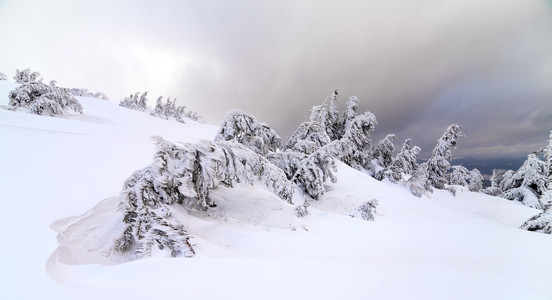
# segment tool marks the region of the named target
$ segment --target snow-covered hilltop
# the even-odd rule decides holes
[[[390,182],[398,167],[391,163],[380,181],[339,161],[331,172],[338,179],[322,181],[323,195],[319,200],[307,199],[309,191],[290,193],[285,186],[267,184],[284,181],[287,172],[268,172],[266,165],[248,180],[238,179],[243,169],[254,165],[262,166],[266,159],[249,160],[256,151],[246,146],[230,146],[218,127],[188,120],[184,123],[125,108],[106,100],[76,96],[82,107],[82,114],[70,112],[55,118],[0,109],[0,137],[3,141],[0,153],[2,202],[0,234],[5,242],[0,249],[1,282],[0,299],[365,299],[552,299],[552,236],[519,229],[522,224],[542,211],[517,202],[470,191],[470,187],[457,186],[456,197],[444,189],[414,197],[406,184]],[[182,205],[186,198],[140,206],[131,201],[121,207],[121,200],[152,201],[143,191],[161,192],[175,187],[168,182],[184,182],[186,166],[181,158],[192,150],[211,154],[195,162],[204,169],[221,163],[221,157],[233,157],[234,173],[212,173],[213,185],[205,184],[179,190],[180,194],[199,199],[193,192],[209,192],[205,202]],[[145,233],[133,252],[117,251],[118,240],[133,223],[132,231]],[[272,146],[254,139],[262,134],[271,138],[271,132],[261,127],[245,139],[261,153]],[[15,83],[0,80],[0,106],[7,106],[9,92],[17,87]],[[164,174],[166,180],[155,183],[163,185],[148,190],[146,183],[152,174]],[[360,209],[364,205],[372,212],[373,222],[364,220]],[[409,165],[409,150],[416,149],[409,145],[404,147],[402,166]],[[309,204],[307,216],[297,217],[298,209],[307,200]],[[314,149],[312,144],[295,141],[296,149]],[[180,249],[160,249],[157,245],[190,245]],[[359,128],[373,121],[366,115]],[[301,180],[291,176],[290,182],[301,184]],[[166,240],[156,241],[161,230]],[[342,128],[338,140],[347,135]],[[387,151],[382,141],[381,153]],[[311,154],[325,147],[320,145]]]

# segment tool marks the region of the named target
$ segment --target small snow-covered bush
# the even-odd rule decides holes
[[[363,220],[370,221],[374,221],[374,217],[377,212],[376,211],[377,205],[379,204],[377,200],[373,199],[368,201],[364,203],[359,207],[352,212],[350,214],[351,217],[356,218],[362,218]]]
[[[8,78],[4,73],[0,72],[0,80],[3,81],[7,80]]]
[[[22,84],[18,87],[9,93],[9,108],[16,110],[25,110],[31,113],[42,115],[58,116],[63,114],[70,110],[75,112],[82,113],[82,106],[78,100],[64,89],[56,87],[55,85],[48,85],[44,84],[40,81],[36,81],[39,75],[37,72],[30,73],[29,69],[20,72],[17,70],[16,80]]]

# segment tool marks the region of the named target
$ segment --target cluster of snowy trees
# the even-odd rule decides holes
[[[190,210],[206,210],[217,205],[209,197],[209,191],[219,186],[233,187],[237,184],[260,184],[288,203],[296,206],[297,217],[306,215],[311,201],[322,199],[326,191],[324,183],[328,180],[336,181],[336,160],[363,171],[381,180],[386,179],[407,185],[415,195],[420,196],[434,187],[444,189],[451,179],[446,173],[450,167],[451,148],[456,146],[456,140],[462,133],[459,125],[451,125],[439,140],[431,159],[419,166],[416,161],[421,149],[407,139],[398,153],[394,155],[394,135],[390,134],[374,145],[370,135],[377,125],[376,117],[370,111],[358,115],[358,98],[352,96],[347,103],[347,108],[341,116],[338,110],[337,90],[323,104],[312,108],[309,120],[301,124],[285,145],[275,131],[249,114],[239,111],[231,111],[222,123],[213,142],[204,141],[196,144],[173,144],[163,140],[159,141],[153,164],[132,175],[126,182],[121,198],[121,206],[125,212],[124,221],[128,226],[114,247],[119,251],[133,253],[139,257],[150,254],[154,247],[171,255],[191,256],[194,252],[187,233],[178,221],[171,218],[171,204],[179,204]],[[363,203],[351,216],[372,220],[377,206],[376,200]],[[147,94],[136,95],[124,99],[124,105],[140,110],[146,110]],[[304,202],[292,204],[292,196],[299,192]],[[479,184],[472,179],[473,190],[481,189]],[[464,183],[452,175],[452,183]],[[164,114],[163,104],[155,114]]]
[[[277,133],[265,123],[259,121],[253,116],[241,111],[231,111],[222,123],[213,141],[205,141],[195,144],[175,144],[159,139],[153,163],[132,175],[126,182],[120,199],[125,215],[123,222],[128,225],[124,233],[117,241],[114,248],[121,252],[130,252],[138,257],[149,255],[154,248],[174,256],[192,256],[195,252],[189,241],[190,237],[179,221],[171,217],[171,205],[178,204],[189,210],[206,210],[217,205],[209,196],[209,191],[219,186],[231,187],[241,184],[260,184],[286,202],[295,206],[298,218],[307,214],[310,202],[322,199],[326,190],[324,183],[328,180],[336,181],[336,159],[379,180],[386,180],[405,185],[415,195],[419,197],[435,188],[448,190],[456,194],[455,186],[467,186],[471,192],[484,192],[514,198],[538,208],[545,208],[544,212],[528,221],[524,226],[528,230],[550,231],[551,175],[552,144],[546,148],[547,163],[540,161],[536,155],[530,155],[527,161],[518,172],[506,172],[499,184],[498,173],[494,174],[492,187],[482,190],[482,175],[477,169],[469,170],[462,166],[450,164],[452,150],[463,133],[459,125],[451,124],[438,140],[429,160],[418,165],[417,158],[421,151],[420,147],[413,146],[410,139],[406,139],[395,156],[394,135],[390,134],[373,145],[370,135],[377,125],[376,117],[369,112],[358,114],[358,98],[350,97],[345,112],[340,116],[337,103],[337,90],[322,105],[314,106],[308,121],[303,122],[284,145]],[[366,202],[350,215],[373,221],[377,205],[377,199]],[[125,104],[139,110],[147,110],[145,93],[125,98]],[[175,103],[168,99],[164,106],[160,97],[157,108],[152,114],[166,116],[165,109]],[[292,197],[299,192],[303,203],[293,203]],[[548,200],[547,205],[533,199],[539,195]],[[535,196],[529,200],[528,193]]]
[[[523,224],[521,228],[529,230],[552,234],[552,131],[551,131],[547,146],[535,153],[529,154],[527,159],[521,167],[517,171],[509,170],[502,172],[499,170],[494,170],[491,179],[491,186],[482,191],[488,194],[498,196],[511,200],[519,201],[525,205],[538,209],[544,210]],[[539,158],[540,154],[544,157],[544,161]]]
[[[33,72],[28,68],[21,71],[17,69],[14,80],[22,85],[9,92],[9,109],[21,110],[40,115],[58,116],[63,114],[70,110],[75,112],[82,113],[82,104],[71,94],[66,89],[57,87],[54,80],[48,85],[43,83],[39,72]]]
[[[86,97],[99,98],[97,99],[109,100],[109,98],[102,92],[98,92],[94,93],[87,90],[89,89],[81,88],[71,88],[67,91],[75,96]]]
[[[145,112],[149,112],[153,116],[165,119],[173,119],[181,123],[185,123],[185,118],[196,121],[201,117],[195,112],[185,110],[185,106],[176,106],[176,99],[170,99],[170,97],[165,100],[164,101],[162,95],[157,99],[155,107],[151,110],[148,105],[147,91],[142,94],[138,92],[133,95],[124,98],[120,101],[119,105],[126,108]]]
[[[272,164],[265,158],[239,143],[223,141],[217,142],[203,141],[196,144],[185,144],[177,145],[161,139],[158,143],[153,163],[145,168],[134,173],[124,184],[120,205],[125,212],[123,222],[127,224],[124,234],[116,241],[115,250],[122,252],[129,252],[138,257],[148,256],[155,247],[161,251],[165,251],[172,256],[194,256],[194,250],[189,241],[189,236],[179,221],[171,217],[171,204],[179,204],[190,210],[204,210],[217,205],[209,197],[209,191],[219,186],[231,187],[242,184],[260,183],[284,201],[291,204],[291,198],[294,192],[294,187],[282,170]]]

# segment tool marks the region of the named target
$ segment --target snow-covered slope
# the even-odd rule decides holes
[[[133,172],[151,163],[154,150],[153,135],[173,141],[193,142],[202,139],[213,139],[217,127],[191,122],[185,124],[154,118],[146,114],[119,107],[115,103],[89,98],[80,98],[85,114],[54,118],[0,110],[0,191],[2,208],[0,212],[0,299],[367,299],[552,299],[552,240],[551,236],[517,229],[521,224],[539,211],[506,200],[462,190],[454,198],[447,192],[439,191],[421,198],[414,197],[401,186],[378,181],[339,163],[337,184],[328,183],[328,191],[323,200],[312,203],[309,216],[296,218],[292,207],[259,187],[218,188],[211,193],[218,206],[206,215],[191,216],[183,210],[177,211],[185,221],[184,225],[193,238],[197,255],[192,258],[173,258],[157,257],[108,266],[97,263],[91,251],[90,237],[78,236],[87,231],[97,243],[116,230],[116,199],[126,178]],[[376,220],[371,222],[349,217],[350,212],[371,198],[379,201]],[[0,105],[7,105],[7,92],[16,85],[0,81]],[[63,232],[71,247],[59,247],[54,229]]]

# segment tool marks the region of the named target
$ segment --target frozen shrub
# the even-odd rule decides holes
[[[374,221],[374,217],[377,212],[376,211],[377,205],[379,204],[377,200],[376,199],[372,199],[372,200],[367,201],[359,207],[352,212],[351,212],[350,216],[354,218],[362,218],[363,220],[370,221]]]
[[[9,93],[9,105],[10,109],[27,111],[31,113],[42,115],[57,116],[62,115],[70,110],[75,112],[82,113],[82,106],[78,100],[72,95],[68,93],[65,89],[56,87],[55,84],[49,85],[43,84],[42,80],[38,80],[40,75],[36,72],[32,72],[28,69],[21,71],[17,70],[15,78],[21,85]]]

